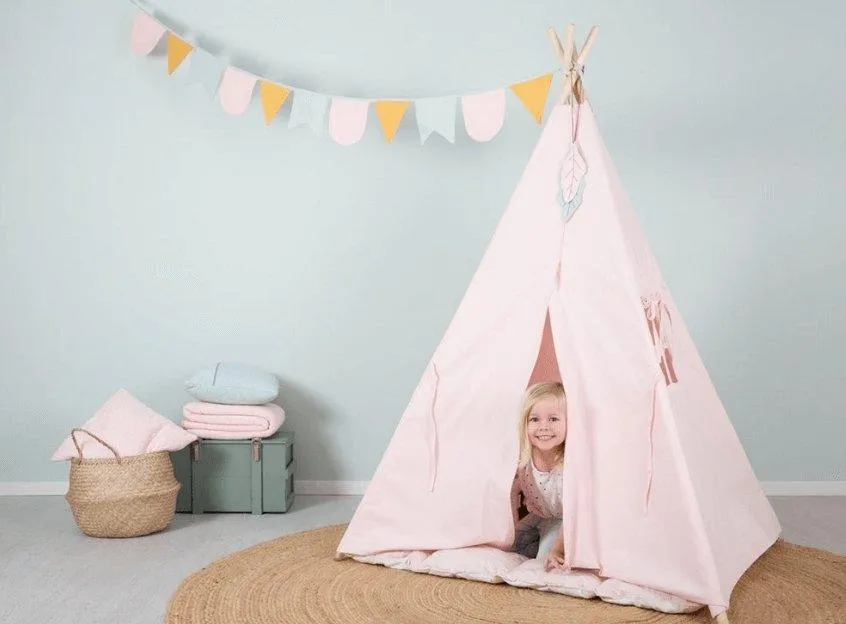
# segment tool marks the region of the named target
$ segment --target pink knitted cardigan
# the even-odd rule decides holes
[[[518,520],[518,513],[520,505],[520,495],[522,491],[525,506],[530,513],[545,519],[550,519],[558,516],[548,506],[544,497],[535,481],[532,470],[532,461],[518,467],[512,484],[511,495],[511,507],[515,525]]]

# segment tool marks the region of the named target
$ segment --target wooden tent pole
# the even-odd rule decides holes
[[[581,67],[585,65],[587,58],[599,32],[599,26],[593,26],[589,32],[587,39],[578,56],[577,65]]]
[[[566,72],[571,66],[571,61],[575,44],[574,34],[575,30],[575,25],[572,23],[568,24],[566,29],[567,41],[562,65]]]
[[[594,44],[599,30],[598,26],[592,27],[581,50],[575,45],[574,35],[575,27],[571,22],[566,29],[567,38],[566,48],[562,43],[554,27],[548,28],[548,34],[565,76],[560,102],[568,102],[572,94],[576,101],[581,103],[584,99],[583,87],[581,83],[580,73]]]
[[[563,47],[557,33],[553,27],[549,27],[548,32],[549,36],[556,54],[563,68],[566,70],[569,65],[569,60],[566,55]]]

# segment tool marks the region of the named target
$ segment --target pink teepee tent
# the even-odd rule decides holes
[[[372,480],[338,548],[338,556],[364,558],[384,553],[465,549],[485,545],[509,550],[514,538],[510,491],[518,460],[517,419],[523,391],[536,380],[562,379],[568,395],[568,433],[564,472],[564,533],[567,565],[704,604],[723,622],[736,581],[779,536],[780,528],[661,275],[615,171],[582,88],[582,67],[593,36],[579,54],[573,49],[570,29],[566,52],[554,36],[559,55],[566,61],[565,95],[554,108],[470,286],[414,392]]]

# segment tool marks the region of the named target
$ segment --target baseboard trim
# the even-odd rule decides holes
[[[295,494],[306,495],[347,496],[362,496],[365,492],[369,484],[369,481],[326,481],[303,480],[299,481],[295,481]]]
[[[785,481],[763,482],[761,484],[764,491],[767,496],[846,496],[846,480],[840,480],[836,481]]]
[[[766,495],[771,496],[846,496],[846,481],[780,481],[762,482],[761,485]],[[300,480],[295,482],[295,494],[307,496],[361,496],[366,492],[369,481],[336,481]],[[67,492],[68,485],[67,481],[49,481],[45,482],[0,482],[0,496],[18,496],[63,495]]]
[[[63,495],[67,492],[68,486],[68,481],[49,481],[47,482],[0,482],[0,496],[28,496],[51,495]]]

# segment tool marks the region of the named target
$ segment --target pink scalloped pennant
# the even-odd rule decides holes
[[[506,94],[504,88],[493,91],[477,94],[462,96],[462,110],[468,135],[475,140],[481,142],[489,141],[495,137],[503,126],[505,120],[506,104]]]
[[[337,97],[332,100],[330,111],[329,130],[331,138],[340,145],[347,146],[357,143],[364,135],[366,128],[369,103],[368,101]]]
[[[156,46],[165,32],[165,28],[150,15],[143,11],[139,11],[133,22],[130,39],[130,46],[132,51],[136,54],[143,56],[149,55]]]
[[[218,90],[219,97],[221,105],[226,112],[233,115],[244,115],[250,103],[257,80],[256,76],[234,67],[227,67],[225,71]]]

